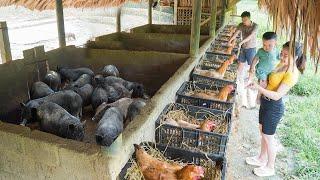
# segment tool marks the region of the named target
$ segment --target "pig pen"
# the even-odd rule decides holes
[[[136,51],[67,47],[54,50],[45,53],[42,46],[24,52],[24,59],[13,61],[9,63],[0,65],[0,80],[1,86],[0,95],[2,100],[0,106],[0,119],[5,122],[0,122],[0,176],[5,179],[63,179],[67,177],[71,179],[106,179],[115,180],[123,167],[131,156],[134,143],[138,144],[144,141],[154,141],[155,131],[155,121],[167,104],[174,101],[176,92],[184,81],[188,80],[191,71],[209,47],[214,39],[210,38],[203,44],[197,57],[191,58],[186,54],[150,51]],[[140,114],[128,126],[110,147],[99,146],[94,143],[81,142],[62,138],[43,132],[14,124],[20,120],[19,103],[28,99],[28,88],[31,82],[41,79],[49,66],[52,70],[58,65],[77,67],[86,66],[97,72],[106,64],[113,64],[118,67],[122,77],[128,80],[142,82],[152,97]],[[90,142],[90,138],[87,137],[86,141]]]
[[[186,34],[190,35],[191,33],[191,26],[187,25],[166,25],[152,24],[148,24],[146,25],[141,26],[134,28],[133,28],[129,31],[132,33],[154,33],[159,34],[163,33],[168,34]],[[206,36],[210,35],[209,34],[209,27],[207,26],[203,27],[201,27],[200,34]]]
[[[163,34],[159,33],[155,34],[143,33],[126,33],[122,32],[120,33],[115,33],[103,36],[97,37],[96,36],[95,41],[89,41],[86,46],[91,49],[108,49],[119,50],[142,51],[152,51],[174,53],[189,54],[190,48],[190,35],[184,34],[167,34],[163,33]],[[208,36],[200,36],[200,47],[208,38]]]

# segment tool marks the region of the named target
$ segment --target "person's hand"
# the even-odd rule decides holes
[[[253,90],[258,90],[259,89],[259,85],[255,82],[253,81],[249,83],[246,87]]]
[[[241,47],[244,43],[242,41],[239,43],[239,47]]]

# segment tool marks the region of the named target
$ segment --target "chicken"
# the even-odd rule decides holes
[[[216,127],[216,125],[213,121],[209,120],[204,120],[202,124],[200,126],[200,130],[207,132],[212,132]]]
[[[199,179],[204,176],[204,171],[202,167],[192,165],[188,165],[184,167],[178,164],[172,163],[168,163],[157,159],[148,154],[142,147],[136,144],[134,144],[137,163],[143,175],[145,180],[179,180],[195,180]]]
[[[197,69],[196,67],[195,72],[196,74],[200,74],[200,75],[213,78],[217,78],[222,79],[224,76],[226,71],[230,64],[232,64],[236,57],[235,56],[234,54],[233,56],[232,56],[226,61],[222,63],[220,67],[216,70],[212,69],[207,70]]]
[[[211,92],[206,92],[194,93],[190,95],[197,98],[207,99],[210,100],[214,100],[227,101],[228,95],[234,90],[234,86],[232,85],[227,85],[221,89],[217,95],[215,93]]]
[[[177,177],[178,180],[200,180],[203,176],[204,178],[204,169],[202,167],[193,165],[188,165],[186,166],[176,173]]]
[[[217,99],[221,101],[227,101],[227,99],[230,93],[234,90],[234,86],[232,85],[228,85],[224,87],[220,90],[218,96],[217,94]]]

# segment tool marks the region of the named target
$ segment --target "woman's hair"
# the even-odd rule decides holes
[[[302,47],[303,47],[301,43],[295,42],[294,46],[295,56],[297,57],[296,62],[297,69],[301,72],[302,75],[306,67],[306,62],[307,58],[306,57],[303,53]],[[286,42],[283,46],[283,48],[289,48],[290,46],[290,41]]]

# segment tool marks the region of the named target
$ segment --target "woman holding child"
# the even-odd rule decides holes
[[[274,137],[278,123],[283,116],[284,112],[284,104],[282,99],[297,82],[298,81],[299,73],[303,73],[305,66],[306,59],[302,52],[301,46],[297,43],[292,46],[295,52],[295,59],[289,52],[290,41],[283,45],[282,50],[280,56],[280,62],[272,72],[268,74],[266,81],[266,86],[259,84],[255,82],[251,82],[247,87],[251,89],[256,90],[261,94],[260,98],[261,102],[259,113],[259,126],[261,134],[261,147],[260,154],[256,156],[246,158],[247,165],[248,164],[260,167],[254,169],[254,173],[258,176],[264,177],[265,176],[271,176],[275,174],[275,169],[276,147]]]

